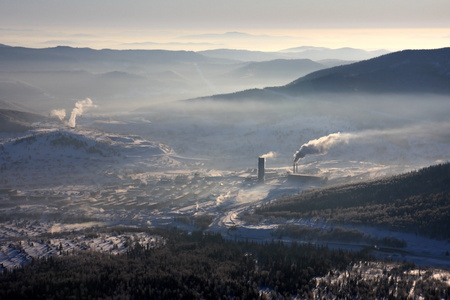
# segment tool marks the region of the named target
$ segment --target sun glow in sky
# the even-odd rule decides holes
[[[156,0],[152,1],[136,0],[132,1],[116,0],[77,1],[33,0],[0,0],[0,44],[40,48],[61,45],[80,47],[124,49],[140,49],[201,50],[223,48],[275,51],[293,47],[306,46],[328,47],[332,48],[349,47],[368,49],[386,49],[390,50],[435,48],[446,47],[450,44],[450,0],[380,0],[376,1],[346,0],[319,0],[315,1],[301,0],[248,0],[244,1],[232,0]]]

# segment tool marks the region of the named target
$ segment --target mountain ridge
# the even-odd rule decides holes
[[[185,61],[204,62],[212,59],[192,51],[151,50],[122,50],[102,49],[98,50],[90,48],[78,48],[66,46],[56,46],[58,47],[40,48],[10,47],[0,47],[0,64],[3,64],[3,67],[7,67],[11,64],[17,68],[17,61],[32,63],[40,63],[48,61],[70,64],[77,63],[88,63],[94,61],[98,63],[99,61],[130,62],[149,63],[176,62]]]
[[[297,79],[283,86],[267,87],[256,91],[252,89],[228,94],[216,95],[201,98],[202,100],[209,99],[245,99],[250,94],[266,95],[266,92],[277,94],[282,98],[288,99],[306,95],[310,96],[320,94],[400,94],[427,94],[450,95],[450,47],[430,50],[405,50],[387,54],[371,59],[345,65],[337,66],[313,72]]]
[[[335,49],[320,47],[303,46],[299,47],[270,52],[246,50],[240,49],[225,49],[227,48],[207,50],[196,52],[208,57],[226,59],[240,61],[263,61],[279,59],[309,59],[315,61],[330,59],[337,59],[345,61],[357,61],[376,57],[390,52],[383,50],[366,51],[362,49],[350,48],[341,48]]]
[[[292,82],[285,86],[286,89],[294,88],[298,90],[317,92],[325,88],[332,92],[339,91],[353,92],[359,90],[373,93],[384,92],[407,92],[450,93],[450,62],[450,48],[442,48],[434,50],[405,50],[384,55],[373,59],[362,61],[347,65],[335,67],[311,73]]]

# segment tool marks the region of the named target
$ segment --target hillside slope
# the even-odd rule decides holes
[[[291,196],[277,201],[258,209],[255,213],[271,216],[277,216],[301,218],[319,217],[325,220],[344,224],[365,225],[375,225],[403,231],[419,233],[433,237],[450,238],[450,162],[425,168],[421,170],[377,180],[334,186],[303,192],[296,196]]]
[[[315,72],[296,80],[282,88],[283,91],[292,94],[318,92],[372,93],[419,93],[450,94],[450,48],[443,48],[435,50],[407,50],[389,54],[368,60]]]
[[[335,98],[339,95],[358,95],[371,94],[378,95],[383,94],[387,95],[396,94],[408,95],[427,94],[450,95],[450,48],[443,48],[434,50],[406,50],[388,54],[375,58],[350,64],[324,69],[311,73],[283,86],[267,87],[258,91],[253,91],[251,100],[267,100],[266,94],[272,94],[269,99],[296,99],[302,96],[312,97],[333,94]],[[208,98],[216,100],[244,100],[249,99],[249,92],[245,90],[240,92],[203,97],[203,101]]]
[[[117,178],[128,168],[134,168],[138,164],[141,168],[149,167],[155,170],[177,165],[177,161],[168,156],[174,154],[173,150],[165,144],[149,141],[134,135],[125,135],[109,134],[99,131],[66,128],[60,129],[53,129],[35,129],[17,137],[0,140],[0,188],[32,185],[41,187],[58,185],[87,184],[97,184]]]
[[[45,118],[37,114],[19,111],[8,109],[0,109],[0,132],[22,132],[28,130],[32,128],[31,123],[42,120]]]
[[[283,84],[290,81],[290,78],[298,78],[298,76],[302,76],[312,72],[326,68],[326,66],[308,59],[277,59],[275,60],[260,62],[251,62],[231,72],[229,75],[235,78],[240,78],[240,80],[246,80],[250,82],[254,82],[255,86],[261,86],[261,83],[269,84],[273,85],[277,82]],[[276,82],[273,82],[275,78]]]

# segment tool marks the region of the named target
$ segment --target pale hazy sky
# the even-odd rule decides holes
[[[434,48],[450,46],[450,0],[378,0],[374,1],[352,0],[141,0],[0,0],[0,43],[16,46],[45,47],[60,45],[99,48],[116,48],[177,49],[198,50],[220,48],[245,48],[253,50],[276,50],[307,45],[336,48],[345,46],[370,49],[382,48],[392,50],[411,48]],[[242,32],[250,35],[224,34],[228,32]]]

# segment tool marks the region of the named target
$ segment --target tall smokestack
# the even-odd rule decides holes
[[[265,170],[265,158],[263,157],[259,157],[258,160],[258,181],[260,182],[264,182]]]

